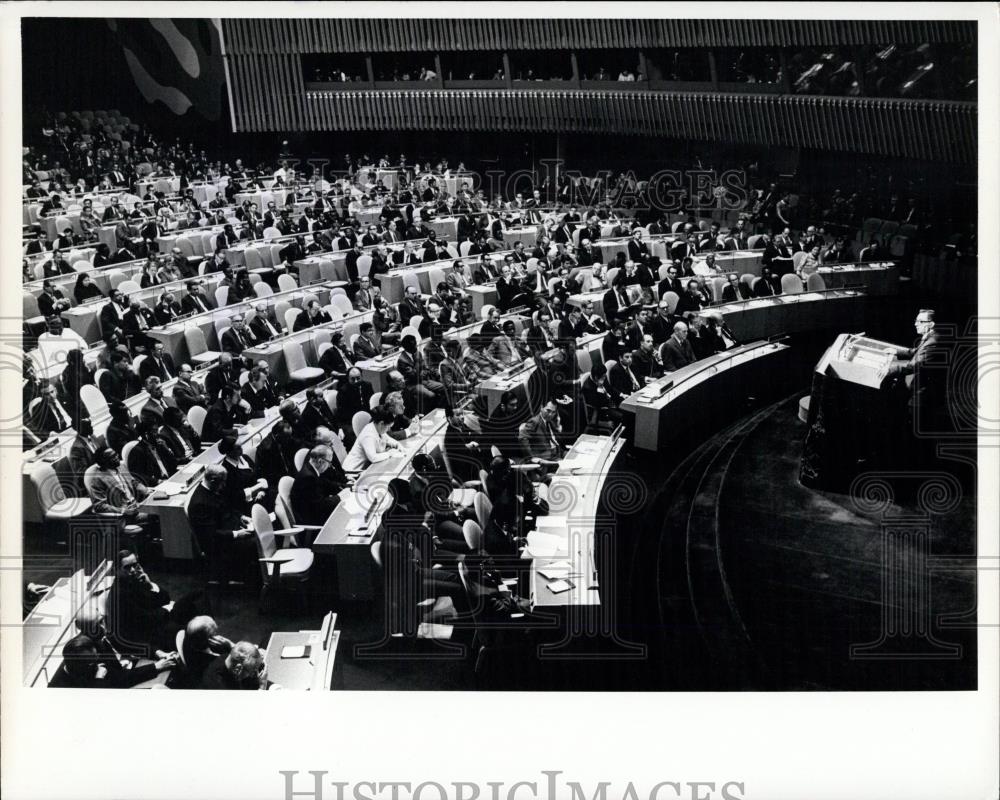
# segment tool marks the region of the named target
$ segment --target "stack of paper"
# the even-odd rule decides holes
[[[564,536],[547,533],[536,530],[529,533],[527,539],[527,552],[532,557],[549,557],[564,556],[568,554],[568,547]]]

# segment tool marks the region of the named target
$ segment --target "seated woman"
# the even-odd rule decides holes
[[[86,273],[80,273],[77,278],[74,288],[73,293],[74,298],[77,304],[83,303],[94,298],[102,298],[106,296],[94,282],[90,275]]]

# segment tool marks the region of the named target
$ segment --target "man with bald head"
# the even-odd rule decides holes
[[[339,493],[347,485],[332,449],[324,444],[318,444],[309,451],[306,461],[296,475],[290,495],[292,510],[296,524],[320,526],[324,525],[329,517],[340,502]]]
[[[256,546],[250,526],[250,519],[225,502],[223,492],[227,478],[227,470],[219,464],[209,464],[206,468],[201,481],[193,493],[187,510],[190,526],[201,555],[207,563],[209,578],[223,582],[227,580],[241,580],[252,574],[257,575]]]
[[[186,626],[181,647],[178,653],[178,665],[171,674],[168,684],[172,689],[197,689],[202,682],[207,671],[215,665],[223,663],[234,644],[227,638],[219,634],[217,622],[211,616],[201,615],[191,619]]]
[[[688,340],[688,325],[682,321],[678,321],[674,326],[673,333],[660,348],[660,355],[664,372],[673,372],[697,360],[691,344]]]

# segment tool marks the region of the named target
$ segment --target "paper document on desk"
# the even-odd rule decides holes
[[[527,539],[527,550],[531,557],[551,557],[568,555],[568,547],[564,537],[548,533],[543,533],[536,530],[529,533]]]

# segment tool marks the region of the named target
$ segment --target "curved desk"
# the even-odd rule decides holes
[[[761,341],[742,345],[695,362],[659,378],[623,400],[620,406],[625,426],[636,448],[652,451],[661,450],[689,433],[690,421],[709,418],[721,411],[741,405],[745,397],[751,395],[764,396],[777,382],[773,378],[776,372],[787,369],[790,348],[786,345]]]

